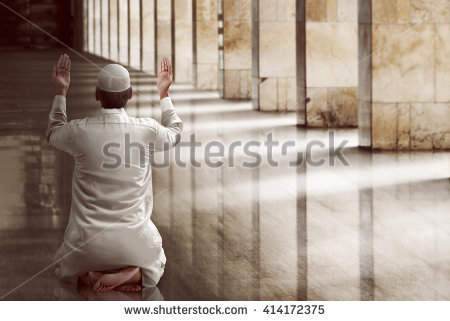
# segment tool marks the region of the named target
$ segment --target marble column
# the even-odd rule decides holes
[[[249,99],[251,96],[251,80],[252,54],[251,11],[252,7],[251,0],[223,0],[223,74],[222,72],[223,81],[219,83],[223,84],[223,98],[230,99]]]
[[[357,0],[306,0],[306,73],[307,95],[311,100],[307,105],[306,122],[308,127],[356,127],[358,114],[357,88],[358,84],[358,71],[357,67],[358,57],[357,16]]]
[[[170,61],[173,62],[172,29],[172,2],[168,0],[156,0],[156,65],[158,70],[158,65],[162,58],[165,57],[169,58]]]
[[[252,98],[254,108],[263,111],[278,111],[297,110],[296,47],[296,31],[297,27],[296,6],[303,1],[295,0],[258,0],[252,2],[252,45],[253,49],[252,60]]]
[[[94,0],[87,0],[87,5],[86,3],[87,9],[87,25],[88,35],[87,52],[92,53],[94,53],[94,49],[95,45],[94,46],[95,41],[94,22]]]
[[[87,44],[87,39],[85,31],[87,30],[85,26],[87,22],[85,13],[87,9],[87,2],[84,0],[82,1],[78,1],[73,4],[73,25],[72,29],[73,35],[73,49],[79,51],[85,50],[85,44]]]
[[[141,34],[140,36],[141,29],[140,22],[141,24],[140,11],[140,0],[128,0],[129,16],[129,64],[132,68],[141,69]]]
[[[156,74],[157,70],[155,67],[156,58],[155,47],[155,0],[148,1],[142,1],[142,14],[141,12],[142,19],[141,24],[142,22],[142,70],[147,72],[151,74]]]
[[[100,8],[101,24],[100,30],[101,32],[101,56],[108,59],[110,58],[109,43],[109,1],[107,0],[101,0]]]
[[[118,5],[116,0],[109,0],[109,48],[110,58],[113,62],[118,60],[118,49],[119,51],[118,42]]]
[[[449,62],[450,50],[450,2],[446,0],[401,0],[394,2],[386,0],[359,0],[359,59],[363,61],[359,66],[359,92],[360,132],[360,145],[374,149],[393,150],[415,150],[450,149],[450,66]]]
[[[193,5],[191,0],[174,0],[174,78],[177,83],[191,83],[193,78],[192,67],[193,69],[193,36],[192,32],[193,22],[192,15]]]
[[[217,4],[218,0],[196,0],[194,6],[194,54],[194,82],[197,89],[218,90],[218,8]]]
[[[82,50],[87,53],[89,46],[89,24],[88,5],[88,0],[83,0],[82,9],[83,15],[82,13],[82,17],[83,25],[82,23],[83,29],[83,39]]]
[[[91,34],[93,29],[91,23],[93,22],[92,15],[92,11],[90,14],[90,9],[92,5],[92,0],[84,0],[83,3],[83,39],[84,43],[83,44],[83,51],[88,52],[92,52],[93,42],[93,38]]]
[[[128,33],[129,25],[128,5],[128,1],[120,0],[122,1],[118,1],[118,13],[119,47],[119,63],[126,66],[129,65],[129,31]]]
[[[93,0],[93,16],[94,43],[94,54],[100,56],[102,52],[101,47],[102,43],[101,38],[101,4],[100,0]]]

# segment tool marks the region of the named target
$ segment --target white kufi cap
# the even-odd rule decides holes
[[[126,68],[118,64],[108,64],[99,72],[97,85],[99,89],[109,92],[121,92],[127,90],[130,86],[130,78],[129,73]]]

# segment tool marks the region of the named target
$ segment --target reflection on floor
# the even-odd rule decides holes
[[[450,300],[450,153],[415,152],[407,153],[371,153],[357,148],[356,130],[308,130],[294,127],[295,115],[252,111],[250,102],[226,101],[219,99],[217,93],[194,91],[189,85],[174,85],[171,93],[175,105],[185,124],[183,142],[188,142],[193,133],[200,144],[194,157],[202,166],[178,165],[172,152],[170,167],[153,168],[155,198],[153,220],[161,232],[168,261],[165,274],[158,286],[165,300]],[[49,265],[62,239],[70,208],[72,159],[46,144],[44,134],[52,98],[50,71],[60,52],[9,52],[0,54],[1,75],[0,188],[0,242],[1,260],[0,297],[10,300],[96,299],[82,291],[74,296],[65,296],[68,290],[60,288]],[[72,81],[68,101],[69,119],[97,114],[99,107],[93,96],[98,68],[74,56]],[[137,92],[127,108],[130,115],[159,117],[158,99],[155,93],[155,78],[134,71],[132,83]],[[273,167],[265,146],[252,146],[250,150],[263,156],[260,166],[244,166],[243,162],[255,162],[255,157],[242,152],[242,146],[250,142],[269,140],[269,136],[280,144],[274,147],[272,158],[280,163]],[[214,158],[214,162],[224,161],[220,167],[206,166],[205,145],[213,141],[221,143],[229,157]],[[306,161],[289,166],[310,142],[316,142]],[[332,143],[337,147],[346,140],[344,162],[329,153]],[[188,147],[183,147],[178,158],[189,162]],[[280,146],[287,141],[295,142],[295,146],[284,149]],[[236,146],[233,157],[229,149],[234,141]],[[90,57],[101,66],[106,61]],[[141,293],[140,299],[149,298]]]
[[[164,298],[157,287],[149,288],[144,288],[138,292],[132,292],[110,291],[99,293],[94,291],[91,287],[79,285],[79,286],[63,282],[55,282],[55,285],[53,293],[56,299],[62,301],[78,301],[82,300],[97,301],[163,301]]]

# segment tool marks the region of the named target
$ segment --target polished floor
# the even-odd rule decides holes
[[[157,288],[131,295],[116,293],[101,295],[59,283],[50,267],[52,258],[62,239],[70,208],[72,161],[70,157],[47,145],[44,136],[53,93],[50,77],[51,68],[61,52],[0,52],[0,118],[0,297],[5,300],[348,300],[450,300],[450,152],[370,152],[357,148],[357,129],[307,129],[295,127],[295,113],[263,113],[252,110],[250,102],[221,100],[217,92],[195,91],[191,86],[175,84],[171,91],[173,102],[184,123],[183,142],[188,142],[193,134],[200,144],[194,157],[200,166],[188,162],[193,156],[188,147],[180,148],[179,158],[189,163],[184,166],[175,162],[176,154],[170,154],[170,166],[153,168],[154,204],[153,220],[162,234],[167,260],[166,271]],[[104,60],[90,56],[91,63],[73,55],[72,79],[67,108],[70,119],[95,115],[99,110],[94,94],[98,65],[106,64]],[[130,115],[160,117],[154,78],[139,72],[132,72],[135,95],[126,110]],[[243,162],[256,160],[238,146],[232,156],[228,148],[233,144],[265,141],[269,134],[280,145],[274,147],[272,158],[278,162],[277,167],[269,162],[265,145],[250,148],[263,156],[260,166],[244,166]],[[223,146],[227,157],[216,157],[213,161],[224,161],[220,167],[208,166],[204,154],[206,144],[211,142]],[[331,142],[337,146],[345,142],[344,161],[330,156]],[[304,155],[310,142],[315,143],[305,162],[292,165],[298,154]],[[281,145],[289,140],[296,146],[283,151]],[[314,164],[321,159],[325,161],[322,165]]]

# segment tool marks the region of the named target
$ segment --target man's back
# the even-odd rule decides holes
[[[169,148],[178,142],[181,130],[181,121],[175,113],[169,97],[161,101],[163,110],[162,125],[158,124],[154,119],[129,117],[123,108],[110,110],[104,108],[98,116],[72,121],[67,124],[68,128],[64,131],[63,135],[67,135],[64,146],[58,146],[75,157],[75,164],[73,182],[72,205],[71,214],[73,222],[79,228],[94,232],[104,228],[106,224],[116,223],[109,228],[114,229],[124,225],[138,225],[150,218],[153,203],[152,193],[150,155],[156,151]],[[63,110],[58,104],[64,104],[63,99],[55,97],[56,109]],[[50,143],[57,140],[54,134],[50,139]],[[71,236],[68,241],[72,240]]]
[[[73,134],[77,138],[73,145],[75,163],[73,180],[72,207],[72,215],[78,227],[92,230],[94,233],[112,224],[111,229],[119,229],[126,225],[138,225],[150,217],[152,209],[152,195],[151,172],[149,161],[149,144],[154,138],[154,130],[153,121],[149,119],[145,120],[130,119],[123,110],[121,113],[103,113],[96,117],[83,119],[75,123],[72,129]],[[134,145],[143,146],[132,148],[131,139]],[[130,139],[127,145],[125,137]]]

